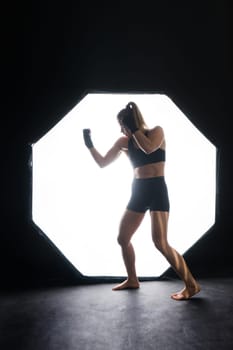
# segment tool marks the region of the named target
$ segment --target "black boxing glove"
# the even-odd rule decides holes
[[[135,118],[134,117],[132,113],[128,113],[124,118],[123,116],[122,123],[125,127],[129,129],[132,134],[136,132],[139,129],[137,125],[136,124]]]
[[[92,140],[91,139],[91,130],[89,129],[83,129],[83,136],[86,147],[89,149],[94,147],[93,144]]]

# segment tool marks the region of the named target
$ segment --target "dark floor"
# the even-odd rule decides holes
[[[182,286],[179,280],[142,282],[140,290],[112,292],[112,284],[102,284],[38,289],[13,292],[1,292],[0,297],[0,350],[119,350],[156,350],[200,350],[233,349],[233,279],[224,278],[220,279],[205,279],[199,280],[203,290],[189,301],[173,301],[170,297],[171,292],[178,291]]]

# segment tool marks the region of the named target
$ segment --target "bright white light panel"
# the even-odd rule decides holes
[[[182,254],[198,240],[215,223],[216,148],[187,118],[177,106],[166,95],[152,94],[89,94],[53,128],[33,146],[33,220],[75,267],[82,273],[89,276],[125,276],[126,274],[117,240],[119,222],[129,198],[133,176],[133,170],[127,157],[123,153],[111,166],[101,169],[97,166],[83,143],[82,128],[91,128],[93,142],[97,149],[104,154],[121,134],[116,115],[130,100],[137,103],[149,127],[162,126],[165,132],[167,147],[167,157],[165,178],[168,186],[171,207],[168,231],[168,239],[171,245]],[[138,275],[144,277],[161,275],[169,266],[164,257],[157,251],[152,242],[149,213],[147,213],[143,222],[133,238],[136,255],[136,266]]]

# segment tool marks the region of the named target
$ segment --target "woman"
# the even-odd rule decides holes
[[[180,291],[171,295],[174,300],[187,300],[200,291],[200,286],[191,274],[183,257],[173,248],[169,244],[167,240],[167,232],[169,213],[169,201],[167,188],[164,176],[166,143],[162,127],[158,126],[151,129],[148,128],[137,105],[133,102],[129,102],[126,107],[119,112],[117,116],[122,132],[124,136],[119,138],[105,156],[102,156],[93,145],[90,133],[90,129],[84,129],[83,134],[85,143],[89,150],[93,158],[100,167],[105,167],[115,160],[122,152],[126,152],[131,162],[134,169],[134,177],[132,187],[132,194],[120,224],[118,240],[122,250],[122,254],[128,277],[125,281],[113,288],[113,290],[134,289],[139,287],[139,281],[136,273],[135,264],[135,254],[131,239],[141,223],[147,210],[150,210],[152,234],[152,238],[156,248],[161,252],[185,284],[184,288]]]

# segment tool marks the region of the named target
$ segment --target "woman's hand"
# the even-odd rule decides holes
[[[89,149],[94,147],[93,144],[92,140],[91,139],[91,130],[89,129],[83,129],[83,136],[86,147]]]

